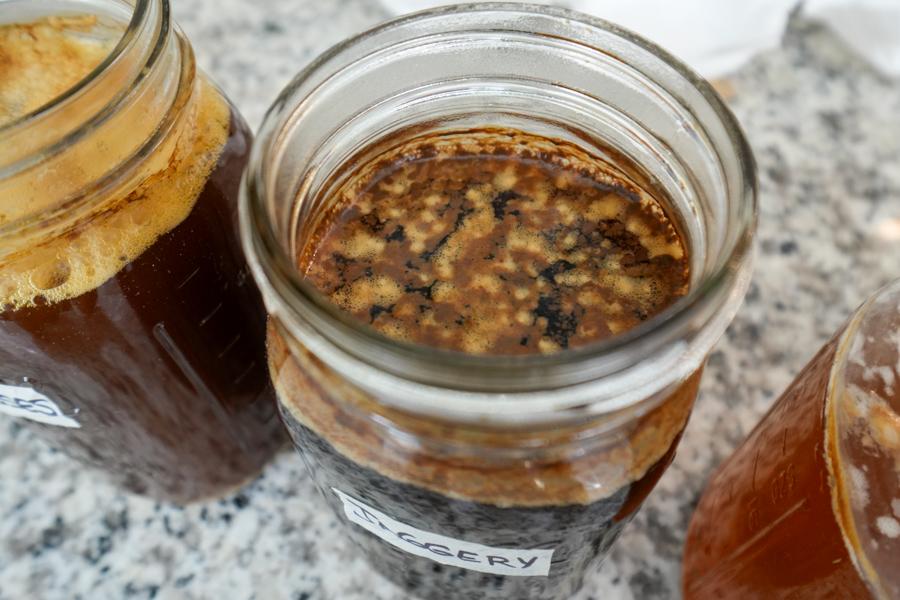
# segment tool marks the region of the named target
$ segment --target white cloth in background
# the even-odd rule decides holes
[[[900,76],[900,0],[806,0],[804,7],[805,13],[828,24],[853,49],[885,74]]]
[[[790,12],[798,6],[799,0],[549,0],[542,3],[566,7],[607,19],[652,40],[682,59],[705,77],[715,78],[735,70],[758,52],[777,46],[781,40]],[[900,75],[900,0],[804,0],[803,12],[829,24],[856,51],[885,73]],[[398,15],[452,3],[448,0],[380,0],[390,13]]]

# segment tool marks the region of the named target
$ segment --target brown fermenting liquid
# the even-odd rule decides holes
[[[846,341],[842,361],[836,364],[827,410],[828,430],[826,434],[829,463],[834,479],[832,487],[832,506],[842,526],[842,531],[862,575],[872,589],[875,598],[900,599],[900,572],[897,568],[900,555],[900,279],[883,290],[859,310],[861,318],[849,326],[854,336]]]
[[[685,598],[790,599],[798,598],[900,599],[900,575],[896,569],[900,552],[900,330],[900,281],[895,281],[860,308],[812,360],[735,453],[713,477],[698,506],[687,540],[684,567]]]
[[[657,314],[688,291],[688,252],[662,202],[614,165],[573,145],[505,128],[416,136],[371,152],[333,193],[331,209],[313,228],[297,260],[306,278],[343,309],[397,341],[465,353],[510,355],[565,352],[623,333]],[[469,427],[430,420],[394,409],[338,376],[313,354],[290,343],[274,321],[269,324],[269,363],[285,422],[324,495],[341,519],[346,519],[335,489],[420,530],[491,547],[554,550],[548,576],[509,576],[444,565],[411,554],[348,522],[355,539],[380,571],[421,597],[562,599],[575,592],[583,575],[605,554],[668,465],[692,407],[700,377],[699,371],[667,393],[668,397],[616,439],[597,444],[589,432],[594,425],[526,430]]]
[[[344,309],[389,336],[405,342],[475,354],[549,353],[590,344],[628,330],[659,312],[687,292],[688,266],[684,244],[659,202],[614,167],[569,144],[508,130],[487,130],[413,139],[379,158],[345,188],[330,218],[320,225],[300,262],[308,280]]]
[[[861,599],[869,597],[842,539],[841,530],[832,509],[831,486],[825,455],[825,400],[839,335],[834,337],[796,379],[760,423],[710,481],[694,516],[686,544],[684,563],[684,593],[687,600],[726,599],[781,599],[824,598]]]
[[[51,17],[31,23],[0,26],[0,80],[3,84],[0,88],[0,127],[31,113],[76,85],[108,56],[115,42],[115,38],[98,38],[91,35],[98,22],[97,17],[85,15],[76,17]]]
[[[215,87],[200,79],[180,121],[170,135],[139,167],[137,187],[120,187],[94,201],[80,213],[45,222],[37,234],[30,230],[4,237],[7,252],[0,259],[0,378],[7,396],[31,389],[51,399],[79,428],[19,420],[56,447],[109,473],[114,481],[128,490],[179,503],[225,494],[255,476],[281,444],[280,427],[270,395],[264,359],[265,325],[263,306],[249,274],[239,245],[236,218],[237,188],[249,148],[250,133]],[[93,40],[79,42],[78,28],[91,26],[93,18],[82,17],[0,28],[2,43],[35,42],[31,53],[19,48],[18,56],[46,61],[46,51],[61,51],[86,76],[102,57]],[[51,98],[4,101],[8,111],[29,111]],[[100,139],[89,152],[108,152],[117,141]],[[65,173],[42,174],[51,194],[54,178],[65,178]],[[55,91],[51,84],[33,87],[38,95]],[[83,50],[80,62],[73,59],[73,48]],[[87,152],[72,162],[98,158]],[[18,70],[10,68],[0,74],[14,76]]]

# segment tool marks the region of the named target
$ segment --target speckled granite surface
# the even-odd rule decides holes
[[[727,87],[731,105],[744,126],[758,158],[762,191],[757,268],[746,302],[710,360],[697,406],[674,463],[599,571],[588,579],[577,599],[679,599],[680,554],[690,515],[707,478],[850,311],[874,290],[900,273],[900,82],[884,79],[850,54],[830,33],[810,23],[794,22],[781,49],[767,53],[736,73]],[[302,461],[292,451],[283,452],[256,482],[231,498],[181,509],[118,493],[100,478],[41,443],[7,417],[0,417],[0,600],[52,599],[406,600],[356,555],[307,477]],[[175,14],[194,43],[200,64],[221,84],[255,128],[273,97],[310,58],[341,38],[386,16],[376,3],[365,0],[322,2],[297,0],[173,0]]]

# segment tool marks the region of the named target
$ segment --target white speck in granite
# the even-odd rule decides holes
[[[744,305],[709,360],[697,405],[673,464],[601,567],[589,576],[575,600],[675,600],[680,598],[680,555],[689,520],[706,481],[828,337],[863,299],[899,275],[900,239],[878,234],[900,217],[900,83],[875,73],[821,26],[794,19],[782,48],[760,56],[731,77],[736,93],[730,103],[748,135],[759,163],[761,203],[756,271]],[[314,488],[299,457],[290,450],[279,455],[260,478],[227,499],[180,508],[117,492],[98,476],[44,445],[6,416],[0,419],[0,600],[122,600],[409,600],[359,558]],[[315,1],[173,0],[174,14],[194,44],[198,62],[225,90],[255,129],[278,92],[317,52],[384,17],[375,0]]]

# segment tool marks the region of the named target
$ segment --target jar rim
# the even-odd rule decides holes
[[[123,33],[107,56],[93,69],[73,86],[43,105],[0,128],[0,144],[14,145],[16,140],[27,140],[32,132],[41,130],[47,119],[53,126],[56,120],[65,124],[38,144],[24,144],[28,149],[7,157],[0,164],[0,182],[28,175],[30,170],[44,162],[62,156],[71,148],[85,141],[115,120],[159,76],[168,72],[171,57],[177,63],[172,77],[178,82],[164,93],[171,95],[166,107],[160,111],[160,119],[135,148],[102,177],[85,182],[83,187],[67,191],[65,195],[5,222],[0,219],[0,236],[41,228],[46,220],[68,214],[102,196],[99,192],[133,169],[166,138],[188,103],[188,93],[195,80],[192,49],[186,40],[178,40],[174,55],[171,43],[177,32],[172,20],[169,0],[107,0],[109,7],[132,11],[122,15]],[[48,5],[58,12],[31,7],[30,14],[48,16],[56,14],[90,15],[92,4],[75,3],[62,5],[68,12],[60,13],[58,4]],[[105,77],[115,82],[108,90],[103,87]],[[125,60],[132,56],[138,56],[138,60]],[[97,90],[97,98],[90,97]]]
[[[607,21],[563,8],[515,3],[480,3],[455,5],[410,14],[382,23],[342,42],[322,54],[299,73],[272,104],[261,127],[242,186],[241,215],[242,236],[250,264],[269,304],[269,313],[277,318],[300,310],[313,319],[313,329],[331,340],[352,337],[383,355],[378,366],[401,378],[416,380],[408,373],[394,370],[391,362],[413,361],[430,366],[432,374],[447,369],[467,374],[466,389],[486,390],[484,382],[498,382],[494,392],[517,389],[516,376],[498,378],[500,373],[546,372],[548,387],[557,387],[550,380],[571,383],[573,374],[585,381],[614,373],[625,367],[614,358],[626,348],[642,353],[678,338],[685,327],[698,319],[719,321],[717,339],[734,314],[748,284],[757,210],[756,163],[738,122],[710,84],[681,61],[652,42]],[[578,25],[600,29],[655,55],[701,93],[726,131],[741,171],[741,224],[730,254],[720,259],[718,268],[669,308],[635,328],[593,344],[549,354],[514,356],[483,354],[473,355],[404,343],[388,337],[341,310],[302,278],[278,238],[267,211],[266,161],[288,133],[280,128],[279,114],[297,109],[295,95],[301,86],[336,57],[385,32],[421,20],[492,11],[564,19]],[[727,310],[709,311],[710,298],[729,305]],[[342,350],[361,360],[360,353],[349,344],[342,344]],[[272,294],[281,299],[273,307]],[[453,385],[449,380],[440,382],[446,387]],[[698,368],[707,350],[697,361]],[[385,354],[399,361],[384,359]]]
[[[155,0],[134,0],[134,10],[126,28],[116,45],[104,59],[78,82],[64,92],[29,112],[19,116],[5,124],[0,126],[0,135],[27,123],[39,116],[55,109],[64,104],[71,98],[87,87],[112,65],[135,44],[140,32],[141,25],[149,15],[149,5]],[[160,52],[165,41],[165,36],[163,31],[156,41],[156,45],[146,66],[151,66]],[[164,22],[168,24],[168,13],[169,9],[168,0],[161,0],[165,17]]]

